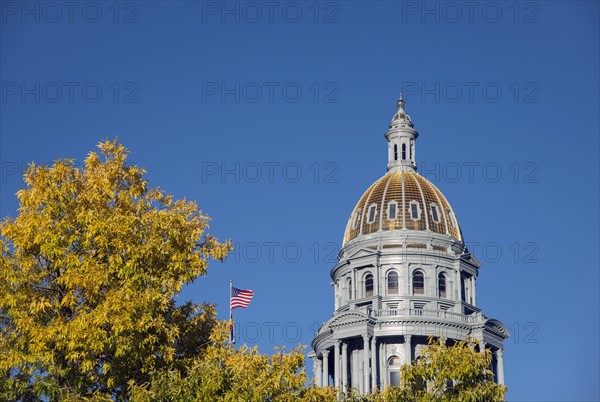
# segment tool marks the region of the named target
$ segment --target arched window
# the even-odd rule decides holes
[[[438,283],[439,297],[441,298],[445,298],[446,296],[446,277],[444,273],[440,273],[438,276]]]
[[[352,279],[349,278],[347,281],[347,282],[348,300],[352,300],[353,296],[352,287]]]
[[[422,272],[420,271],[415,271],[412,276],[413,291],[413,295],[424,294],[424,277]]]
[[[369,274],[365,277],[365,297],[368,297],[373,296],[374,283],[373,280],[373,275]]]
[[[405,160],[406,158],[406,144],[402,144],[402,160]]]
[[[394,144],[394,160],[398,160],[398,148],[397,144]]]
[[[400,368],[401,364],[399,356],[391,356],[388,360],[389,381],[390,379],[389,385],[394,386],[400,386]]]
[[[388,274],[387,282],[388,294],[398,294],[398,274],[394,271],[393,271]]]

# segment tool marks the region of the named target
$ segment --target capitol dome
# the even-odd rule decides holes
[[[510,334],[502,323],[483,314],[476,301],[476,282],[481,264],[465,246],[460,227],[450,204],[438,188],[416,171],[416,140],[419,135],[404,108],[406,103],[401,96],[397,103],[397,110],[385,134],[388,151],[387,173],[373,183],[359,199],[348,220],[337,262],[330,272],[334,298],[334,311],[331,317],[320,326],[312,343],[313,369],[317,384],[324,387],[332,385],[342,392],[353,389],[363,395],[392,386],[401,386],[401,365],[410,365],[423,356],[431,337],[445,339],[450,343],[475,338],[479,352],[488,349],[493,356],[489,366],[496,382],[504,384],[503,342]]]
[[[420,134],[415,130],[410,117],[404,110],[406,102],[401,96],[397,103],[398,110],[393,117],[385,136],[388,143],[388,173],[370,186],[359,200],[349,219],[343,239],[343,246],[355,239],[365,235],[375,234],[379,232],[404,231],[408,234],[415,231],[429,233],[435,233],[448,236],[459,242],[463,242],[461,231],[451,206],[441,192],[429,181],[416,172],[415,141]]]
[[[357,237],[382,231],[406,230],[413,231],[428,231],[452,237],[458,241],[462,241],[461,232],[453,211],[450,205],[442,193],[429,181],[414,171],[393,169],[370,186],[361,197],[350,216],[343,239],[344,245]]]

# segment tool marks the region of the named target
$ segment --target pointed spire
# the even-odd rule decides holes
[[[398,111],[394,116],[389,126],[390,129],[396,128],[407,127],[407,126],[411,128],[414,127],[411,120],[410,116],[406,113],[404,109],[406,102],[401,93],[397,103],[397,107]]]
[[[403,97],[401,92],[399,98],[397,102],[397,106],[398,110],[403,109],[406,104],[406,102]]]
[[[415,141],[418,136],[418,132],[414,130],[414,126],[409,115],[405,111],[406,101],[401,93],[399,98],[396,104],[398,109],[389,125],[389,128],[385,135],[388,142],[388,170],[403,170],[416,171],[415,150]]]

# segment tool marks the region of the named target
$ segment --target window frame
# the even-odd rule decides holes
[[[386,278],[386,282],[387,294],[390,295],[398,295],[399,293],[399,276],[397,271],[392,269],[393,270],[388,271]],[[393,293],[389,290],[391,289],[390,284],[390,276],[395,275],[396,286],[395,289],[395,293]]]
[[[362,211],[361,209],[358,209],[355,214],[352,224],[352,229],[355,230],[358,228]]]
[[[388,374],[389,386],[400,386],[401,380],[400,371],[402,364],[400,363],[400,359],[398,355],[393,355],[388,358],[386,362],[386,366]],[[396,380],[397,379],[398,383],[394,384],[395,381],[392,380],[392,375],[393,373]],[[398,359],[398,364],[392,364],[393,359]]]
[[[372,297],[374,294],[374,277],[372,273],[367,273],[364,278],[364,297]],[[368,284],[370,278],[370,285],[371,289],[369,292],[368,288]]]
[[[425,277],[424,272],[418,269],[413,271],[411,276],[412,294],[415,295],[425,295]],[[418,274],[422,278],[421,281],[421,292],[417,293],[416,291],[417,287],[415,285],[416,283],[415,278]]]
[[[441,222],[440,216],[440,212],[439,208],[437,204],[432,202],[430,205],[430,211],[433,223],[440,224]],[[435,215],[434,213],[435,210]]]
[[[414,221],[419,221],[421,218],[421,210],[419,202],[416,200],[411,200],[408,205],[409,207],[409,211],[410,219],[412,219]],[[414,218],[413,213],[413,205],[415,205],[416,206],[417,218]]]
[[[439,273],[438,274],[438,297],[443,298],[447,298],[448,292],[448,287],[447,278],[445,272],[441,272]],[[441,284],[443,279],[443,286],[444,290],[443,291],[443,296],[442,293],[442,288]]]
[[[371,204],[368,209],[367,212],[367,223],[370,224],[374,223],[376,221],[377,215],[377,204]],[[371,219],[371,211],[374,210],[373,217],[372,221]]]
[[[454,218],[454,215],[451,209],[447,207],[446,211],[449,224],[452,229],[456,229],[456,222]]]
[[[398,219],[398,202],[394,200],[393,200],[389,202],[388,201],[387,212],[387,219],[390,220],[394,220]],[[391,217],[390,212],[390,206],[393,205],[394,205],[394,217]]]

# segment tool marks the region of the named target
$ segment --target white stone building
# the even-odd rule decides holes
[[[415,144],[418,134],[404,109],[405,101],[400,97],[397,110],[385,136],[388,143],[388,158],[387,173],[368,188],[357,203],[348,221],[338,262],[331,271],[335,298],[335,309],[331,319],[322,325],[312,343],[315,376],[319,385],[332,385],[344,389],[348,386],[366,394],[376,387],[380,389],[400,383],[400,366],[418,357],[429,336],[444,337],[450,342],[471,336],[478,340],[479,346],[491,349],[494,357],[492,367],[498,383],[504,384],[503,361],[503,341],[510,335],[504,325],[497,320],[486,317],[476,305],[476,282],[480,265],[465,247],[461,230],[451,206],[441,192],[430,182],[416,172]]]

